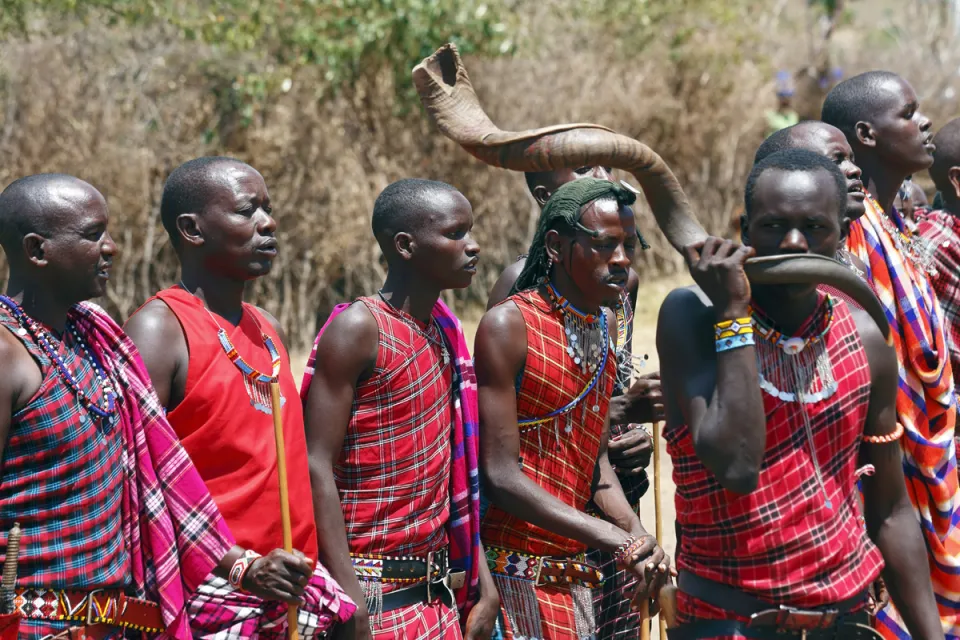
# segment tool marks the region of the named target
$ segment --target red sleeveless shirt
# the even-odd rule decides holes
[[[845,303],[835,300],[832,323],[823,338],[838,388],[829,398],[808,405],[782,400],[762,391],[767,428],[767,441],[757,489],[746,496],[726,491],[695,454],[690,430],[684,425],[665,430],[668,450],[673,460],[677,519],[681,529],[678,568],[735,587],[773,603],[802,607],[816,607],[845,600],[865,589],[879,574],[884,562],[859,520],[860,511],[855,473],[869,403],[871,379],[868,362],[854,321]],[[801,411],[807,411],[825,488],[833,508],[827,508],[811,456]],[[818,334],[828,323],[824,303],[798,335]],[[681,617],[713,617],[702,610],[685,610],[688,606],[700,607],[682,596],[679,603]]]
[[[520,462],[523,473],[556,498],[583,512],[592,496],[592,483],[602,432],[615,379],[616,355],[609,347],[606,363],[595,386],[569,414],[571,431],[567,432],[567,415],[536,426],[520,426]],[[535,291],[524,291],[509,297],[522,313],[526,327],[527,354],[516,392],[518,420],[541,418],[562,407],[578,397],[590,384],[593,374],[582,372],[567,353],[567,338],[561,313],[553,308],[552,304]],[[485,545],[519,551],[534,555],[570,555],[585,551],[587,545],[541,528],[514,516],[491,504],[484,515],[481,525],[481,539]]]
[[[240,324],[235,327],[225,319],[214,314],[215,321],[198,298],[177,286],[156,294],[176,316],[183,330],[190,357],[184,399],[167,417],[204,481],[239,545],[264,554],[283,545],[276,449],[268,387],[262,395],[248,393],[242,373],[227,356],[218,339],[218,322],[243,359],[253,368],[270,375],[271,359],[260,333],[269,336],[281,355],[280,386],[284,401],[282,415],[285,440],[293,546],[310,558],[317,558],[318,549],[301,401],[290,367],[288,355],[273,327],[254,306],[244,303]]]
[[[357,386],[350,420],[340,455],[334,468],[334,476],[340,496],[351,553],[423,557],[446,546],[450,509],[451,432],[454,416],[452,365],[442,359],[443,335],[435,321],[426,326],[377,298],[359,298],[378,324],[379,343],[373,375]]]

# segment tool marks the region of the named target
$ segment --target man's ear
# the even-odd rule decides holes
[[[401,259],[406,260],[411,259],[416,249],[416,244],[411,234],[404,232],[399,232],[394,235],[394,247],[397,254]]]
[[[954,166],[948,169],[947,175],[949,183],[951,184],[954,190],[954,194],[957,199],[960,199],[960,166]]]
[[[855,127],[855,136],[860,145],[870,148],[876,147],[877,143],[875,130],[869,122],[862,121],[858,121]]]
[[[567,248],[567,243],[565,243],[563,238],[557,230],[551,229],[545,233],[545,249],[548,256],[552,260],[554,264],[564,264],[565,256]]]
[[[25,258],[34,265],[42,267],[48,264],[45,253],[47,239],[36,233],[28,233],[23,237],[22,244]]]
[[[178,216],[176,220],[176,227],[182,242],[195,246],[200,246],[204,244],[204,239],[197,214],[191,213],[186,213]]]
[[[542,209],[552,194],[549,191],[544,185],[538,185],[533,189],[532,194],[534,198]]]

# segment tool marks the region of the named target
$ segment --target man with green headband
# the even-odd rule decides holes
[[[613,553],[619,565],[637,575],[636,605],[658,589],[665,580],[670,562],[627,501],[607,455],[610,401],[616,376],[615,352],[610,348],[610,328],[602,307],[615,305],[625,285],[633,255],[641,241],[630,207],[636,194],[610,181],[586,178],[564,184],[551,197],[543,211],[526,262],[511,296],[484,316],[477,331],[475,354],[480,410],[480,465],[488,506],[482,516],[481,536],[500,595],[506,638],[578,639],[597,634],[591,591],[603,580],[600,570],[583,561],[587,547]],[[587,515],[586,508],[591,499],[609,521]]]

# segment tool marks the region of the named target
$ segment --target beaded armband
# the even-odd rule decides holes
[[[870,444],[884,444],[896,441],[900,439],[904,432],[904,428],[902,424],[898,423],[896,429],[892,432],[888,434],[877,436],[868,436],[864,435],[862,438],[863,442]]]
[[[755,344],[753,323],[751,317],[733,319],[719,322],[714,325],[715,333],[716,350],[718,353]]]
[[[250,567],[256,559],[261,558],[260,554],[248,549],[236,560],[232,566],[228,575],[228,582],[234,589],[242,591],[242,583],[244,578]]]

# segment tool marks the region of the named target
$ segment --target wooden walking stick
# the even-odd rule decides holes
[[[662,521],[661,494],[660,463],[660,431],[661,423],[654,421],[652,425],[653,437],[654,492],[655,520],[655,533],[658,544],[662,546],[663,542]],[[658,617],[659,625],[659,636],[660,640],[665,640],[666,636],[666,630],[665,619],[662,612]]]
[[[2,578],[0,582],[0,614],[12,614],[15,608],[14,603],[17,578],[21,530],[19,524],[15,522],[13,527],[8,534],[5,558],[3,565]]]
[[[288,484],[285,453],[285,447],[281,411],[282,407],[279,380],[270,383],[272,413],[275,437],[279,483],[281,517],[284,549],[288,552],[292,552],[292,529],[289,506]],[[287,615],[289,640],[298,640],[298,607],[290,604]]]

